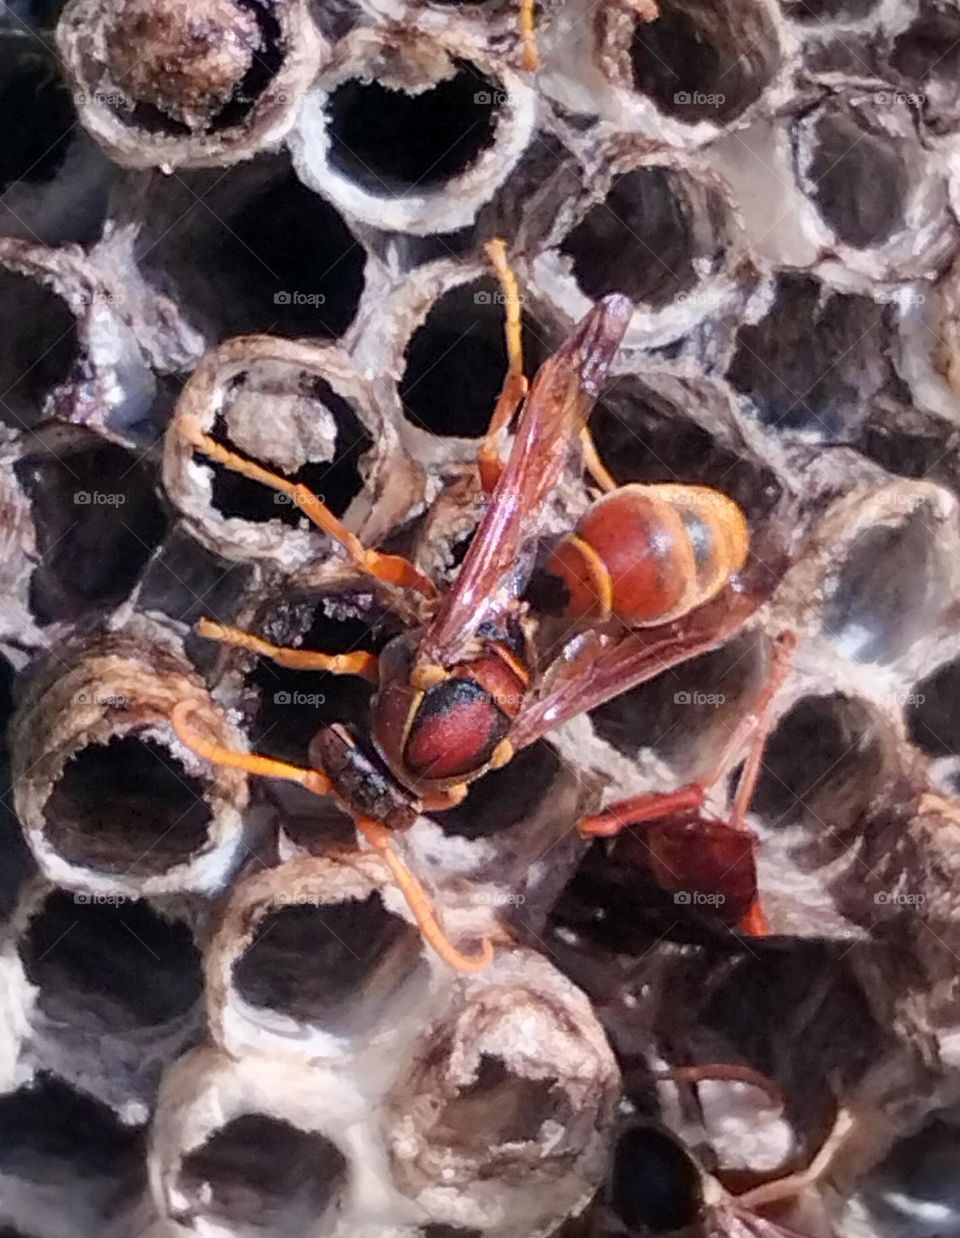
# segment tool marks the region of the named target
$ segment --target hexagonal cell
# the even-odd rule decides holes
[[[102,1228],[105,1215],[117,1215],[145,1189],[145,1142],[143,1130],[121,1125],[109,1109],[48,1074],[40,1073],[31,1084],[0,1097],[0,1173],[4,1181],[0,1209],[0,1222],[12,1221],[11,1231],[20,1235],[33,1234],[35,1224],[40,1238],[82,1238]]]
[[[92,866],[107,872],[157,874],[202,847],[213,815],[203,799],[204,787],[200,779],[190,775],[169,751],[154,740],[128,735],[115,737],[106,744],[88,744],[74,756],[50,794],[45,811],[47,836],[60,854],[73,863]]]
[[[885,352],[890,340],[889,307],[880,307],[872,298],[832,292],[807,275],[784,274],[778,278],[775,302],[760,323],[742,326],[737,334],[737,348],[727,375],[733,386],[751,400],[762,423],[773,428],[801,431],[817,439],[852,439],[870,413],[872,399],[892,375]]]
[[[34,440],[14,468],[21,486],[30,499],[39,561],[30,581],[31,610],[40,624],[62,621],[74,622],[119,604],[131,591],[141,571],[165,532],[167,522],[155,493],[153,476],[136,456],[89,433],[45,451],[32,449]]]
[[[828,849],[849,846],[856,840],[870,804],[885,783],[887,776],[882,739],[875,719],[861,702],[839,694],[803,697],[784,716],[767,744],[762,769],[751,809],[768,830],[802,825],[813,839],[822,841]]]
[[[406,346],[399,390],[405,414],[415,425],[441,436],[481,437],[487,430],[507,369],[502,296],[497,283],[488,276],[448,290],[436,300]],[[549,353],[544,342],[544,327],[526,310],[522,316],[525,371],[531,377]]]
[[[832,113],[825,109],[816,122],[812,153],[807,172],[815,186],[814,197],[825,220],[845,243],[859,249],[880,245],[905,224],[905,209],[909,183],[909,171],[897,146],[878,124],[869,125],[861,111],[839,110]]]
[[[0,421],[15,428],[33,428],[55,402],[59,388],[71,377],[82,363],[83,357],[76,318],[64,299],[49,287],[27,276],[0,269],[0,392]]]
[[[952,131],[956,128],[958,96],[957,82],[960,65],[960,15],[952,5],[941,0],[921,0],[916,18],[894,38],[890,56],[890,66],[905,79],[906,83],[919,89],[919,99],[925,119],[935,132]]]
[[[264,158],[250,165],[241,164],[227,172],[184,172],[163,185],[163,192],[152,196],[139,240],[138,265],[150,283],[173,296],[188,319],[205,331],[211,343],[239,333],[266,332],[291,338],[306,336],[330,339],[341,336],[355,316],[365,280],[365,252],[334,208],[304,186],[282,160]]]
[[[897,1233],[905,1238],[953,1238],[960,1230],[960,1197],[952,1168],[960,1151],[960,1128],[955,1111],[943,1110],[933,1115],[922,1129],[897,1141],[881,1162],[868,1175],[856,1194],[877,1232]]]
[[[339,1037],[360,1034],[374,1027],[387,1002],[419,966],[419,933],[415,927],[387,911],[379,895],[373,892],[365,898],[325,904],[277,906],[267,911],[257,923],[257,935],[232,964],[232,978],[238,996],[251,1006],[280,1013],[300,1023],[307,1023]]]
[[[650,1125],[638,1124],[629,1126],[618,1136],[614,1149],[610,1174],[604,1195],[606,1202],[619,1221],[633,1231],[661,1233],[678,1231],[694,1224],[703,1206],[702,1172],[678,1139],[665,1130]]]
[[[318,419],[325,413],[335,424],[335,437],[331,456],[328,460],[309,461],[298,469],[280,473],[291,483],[305,486],[320,496],[335,515],[342,515],[364,485],[359,468],[361,458],[372,447],[373,439],[350,404],[321,379],[315,378],[308,396]],[[213,473],[212,504],[225,518],[236,517],[257,522],[279,519],[293,529],[302,525],[305,518],[300,509],[268,487],[212,462],[207,462]],[[230,415],[228,409],[216,422],[211,432],[212,439],[235,451],[226,423]]]
[[[457,60],[454,75],[417,94],[390,88],[375,80],[349,80],[335,87],[326,105],[331,143],[330,163],[372,195],[401,196],[415,189],[439,186],[467,170],[491,142],[497,124],[502,88],[467,60]]]
[[[300,1238],[305,1232],[316,1233],[319,1220],[335,1206],[346,1185],[348,1162],[336,1145],[321,1135],[301,1130],[289,1123],[263,1114],[250,1113],[234,1118],[184,1157],[177,1184],[179,1194],[196,1202],[190,1212],[198,1211],[218,1226],[227,1225],[232,1233],[241,1236],[268,1233],[280,1238]]]
[[[58,892],[49,895],[33,914],[17,946],[28,980],[37,987],[37,1007],[48,1033],[64,1042],[85,1037],[130,1036],[142,1045],[151,1033],[162,1035],[168,1025],[186,1020],[196,1009],[202,994],[201,958],[186,924],[165,919],[146,903],[89,894]]]
[[[917,684],[907,708],[907,725],[911,741],[933,758],[960,755],[960,710],[956,707],[960,690],[960,661],[954,661],[939,668],[931,675]]]
[[[0,194],[5,195],[16,184],[42,185],[50,182],[62,166],[71,142],[76,117],[69,92],[57,74],[54,61],[48,61],[40,54],[42,45],[15,35],[0,36],[0,115],[21,117],[21,123],[7,126],[0,147]]]
[[[693,261],[701,255],[696,252],[691,217],[691,205],[685,176],[666,167],[645,167],[617,176],[603,202],[593,206],[562,242],[561,251],[572,259],[574,275],[581,290],[592,300],[619,291],[636,301],[659,307],[694,285],[697,279]]]
[[[900,522],[863,529],[848,548],[828,585],[823,610],[823,627],[830,640],[848,656],[862,662],[890,663],[906,652],[913,642],[929,631],[951,598],[947,566],[925,508],[916,502]]]
[[[776,31],[765,6],[755,3],[733,3],[728,0],[703,5],[699,0],[671,0],[661,5],[657,21],[636,23],[631,51],[635,90],[651,97],[660,109],[675,119],[693,124],[703,120],[721,124],[734,120],[759,98],[779,68],[780,49]]]

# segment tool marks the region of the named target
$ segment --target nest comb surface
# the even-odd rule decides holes
[[[0,379],[0,702],[6,721],[0,901],[0,1234],[7,1238],[253,1238],[510,1238],[619,1232],[604,1185],[620,1123],[652,1118],[687,1142],[714,1183],[755,1182],[812,1157],[841,1106],[854,1126],[829,1171],[786,1219],[805,1232],[926,1238],[960,1231],[954,1165],[960,1141],[960,1004],[956,995],[960,748],[960,370],[957,366],[960,10],[952,0],[666,0],[656,20],[617,0],[544,0],[538,15],[541,72],[523,72],[513,4],[399,0],[235,3],[231,0],[16,0],[0,12]],[[310,734],[326,721],[364,725],[370,690],[359,680],[293,672],[197,640],[191,626],[204,615],[327,652],[382,648],[398,626],[337,551],[272,495],[192,456],[169,429],[185,410],[239,450],[313,487],[367,544],[404,550],[441,583],[452,580],[481,506],[472,462],[505,370],[501,297],[482,256],[490,237],[505,236],[521,281],[526,364],[532,372],[599,295],[623,290],[637,306],[592,427],[617,480],[702,482],[731,493],[750,517],[757,557],[782,577],[768,606],[729,644],[577,719],[476,785],[463,807],[418,821],[405,847],[454,931],[498,936],[498,961],[482,976],[456,978],[424,950],[386,873],[327,802],[209,768],[178,744],[167,723],[172,703],[189,696],[208,737],[303,763]],[[575,836],[574,821],[607,798],[677,785],[702,771],[758,687],[771,637],[788,625],[799,639],[752,812],[772,940],[744,943]],[[742,1080],[682,1087],[658,1077],[663,1068],[719,1061],[743,1067]],[[546,532],[567,527],[589,497],[582,480],[567,478],[544,517]],[[718,1204],[693,1219],[700,1230],[743,1226]],[[748,1078],[751,1069],[777,1085],[781,1108]]]

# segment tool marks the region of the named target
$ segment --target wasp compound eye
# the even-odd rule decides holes
[[[668,1233],[685,1228],[696,1220],[703,1205],[701,1172],[691,1156],[673,1136],[652,1126],[639,1125],[626,1130],[617,1141],[607,1192],[607,1202],[621,1222],[632,1232]]]

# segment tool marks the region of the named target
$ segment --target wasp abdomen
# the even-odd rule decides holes
[[[623,486],[600,499],[585,512],[574,533],[556,547],[547,569],[563,581],[570,596],[566,607],[571,617],[596,622],[614,616],[630,626],[640,627],[666,623],[709,601],[745,563],[748,547],[748,530],[742,511],[729,497],[707,487],[665,484]]]

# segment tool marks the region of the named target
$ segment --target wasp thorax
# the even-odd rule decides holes
[[[664,485],[627,485],[598,500],[583,516],[574,534],[564,540],[553,553],[547,568],[565,583],[569,594],[568,611],[578,618],[602,621],[612,615],[630,626],[651,626],[673,620],[710,600],[745,563],[748,549],[748,528],[742,511],[730,497],[704,486]]]
[[[439,780],[464,776],[480,771],[489,763],[497,746],[506,736],[510,719],[488,692],[472,679],[451,677],[431,689],[425,694],[412,723],[405,750],[405,762],[411,773],[422,779]]]
[[[130,105],[148,104],[173,120],[192,129],[205,128],[227,104],[252,66],[262,41],[254,11],[225,0],[167,0],[161,5],[155,0],[130,0],[122,5],[107,33],[107,63],[116,85],[130,96]]]

